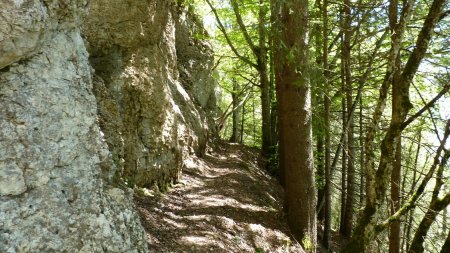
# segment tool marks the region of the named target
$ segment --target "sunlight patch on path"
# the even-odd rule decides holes
[[[303,252],[298,243],[292,240],[282,210],[282,191],[276,180],[258,167],[258,163],[261,159],[257,150],[235,145],[224,144],[211,154],[206,154],[204,158],[185,162],[181,180],[168,192],[164,194],[157,193],[137,195],[135,199],[145,228],[148,234],[148,240],[150,252],[164,253],[181,252],[193,252],[238,253],[245,252],[296,253]]]
[[[267,208],[262,207],[250,204],[243,204],[233,198],[222,196],[220,195],[202,196],[194,194],[190,194],[186,196],[186,197],[193,200],[189,203],[194,206],[211,207],[227,207],[225,206],[236,208],[236,207],[242,209],[255,212],[268,212]]]

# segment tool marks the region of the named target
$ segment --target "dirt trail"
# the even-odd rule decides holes
[[[150,252],[254,252],[258,253],[267,252],[303,252],[298,244],[290,238],[286,222],[282,211],[282,191],[276,180],[271,177],[258,167],[259,158],[257,150],[237,145],[222,144],[217,150],[196,161],[191,161],[184,170],[181,182],[165,194],[159,194],[152,191],[136,194],[136,203],[145,228],[148,234],[148,241]]]

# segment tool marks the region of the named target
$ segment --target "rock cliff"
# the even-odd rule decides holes
[[[125,186],[157,186],[162,189],[178,178],[184,162],[193,156],[202,154],[210,137],[215,135],[211,119],[215,110],[215,82],[211,75],[213,61],[208,44],[194,35],[204,32],[190,15],[173,1],[159,0],[140,1],[124,0],[43,0],[0,0],[0,124],[0,252],[147,252],[146,237],[132,203],[130,190]]]
[[[194,39],[194,34],[203,31],[195,26],[187,13],[178,7],[171,1],[149,1],[98,0],[91,2],[87,19],[84,25],[84,33],[88,42],[88,50],[90,54],[90,62],[95,70],[94,89],[98,102],[102,129],[114,158],[115,165],[121,169],[121,175],[129,184],[148,187],[155,185],[165,189],[167,184],[177,178],[184,161],[190,156],[203,153],[209,136],[213,134],[206,114],[215,111],[215,82],[210,75],[213,61],[208,44],[203,41]]]

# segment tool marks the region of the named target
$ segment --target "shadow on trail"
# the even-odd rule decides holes
[[[219,151],[198,160],[195,165],[184,169],[181,182],[165,194],[150,192],[150,194],[136,194],[135,201],[142,219],[143,224],[147,232],[150,252],[302,252],[297,243],[292,242],[282,210],[282,190],[276,181],[258,167],[259,156],[257,151],[237,145],[223,144]]]

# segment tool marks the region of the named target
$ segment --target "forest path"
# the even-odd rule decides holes
[[[292,240],[282,210],[282,191],[277,181],[259,167],[261,159],[257,150],[242,146],[223,143],[214,151],[203,158],[190,162],[184,170],[180,182],[165,194],[161,194],[150,191],[144,191],[147,193],[136,194],[135,201],[147,233],[150,252],[251,252],[302,252],[299,244]]]

